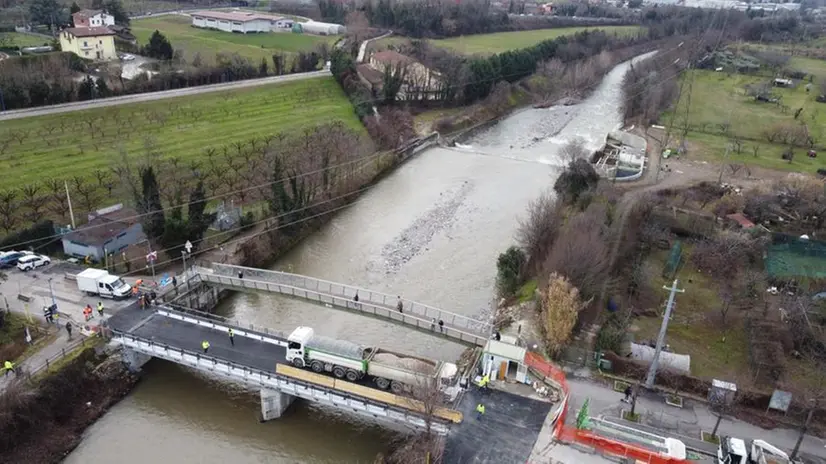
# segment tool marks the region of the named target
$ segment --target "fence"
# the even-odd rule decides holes
[[[765,262],[766,270],[769,276],[777,278],[792,277],[806,277],[820,279],[826,278],[826,242],[809,239],[801,239],[797,237],[784,234],[774,234],[772,242],[767,249],[767,256]]]
[[[44,362],[32,369],[26,370],[25,373],[27,380],[31,380],[32,377],[43,371],[48,371],[56,362],[72,355],[80,348],[84,348],[93,345],[99,341],[98,335],[89,337],[81,336],[67,346],[61,349],[61,352],[48,358]]]

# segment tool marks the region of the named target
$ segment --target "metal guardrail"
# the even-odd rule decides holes
[[[49,369],[55,362],[73,354],[77,348],[93,344],[97,342],[96,338],[98,335],[86,337],[81,335],[74,341],[67,346],[61,349],[61,352],[48,358],[42,363],[33,369],[29,369],[24,371],[28,380],[31,380],[32,376]]]
[[[388,319],[429,331],[437,331],[450,338],[473,345],[484,346],[491,330],[491,324],[409,300],[402,299],[403,311],[399,312],[396,307],[397,297],[360,288],[300,275],[238,266],[215,264],[211,268],[192,268],[198,274],[201,282],[284,294],[350,310]],[[445,323],[441,330],[436,322],[441,320]],[[358,293],[359,301],[353,300]],[[238,277],[240,272],[244,278]]]
[[[236,320],[233,321],[226,317],[175,305],[170,304],[165,306],[160,306],[155,309],[156,313],[162,316],[207,327],[218,330],[225,331],[229,328],[233,328],[235,335],[254,339],[283,346],[286,346],[287,337],[283,332],[270,329],[266,327],[256,327],[252,324],[242,324]]]
[[[480,334],[471,333],[454,327],[446,322],[442,328],[432,321],[421,317],[374,304],[362,302],[302,288],[247,278],[242,279],[212,274],[201,275],[202,282],[220,285],[231,288],[244,288],[282,294],[317,302],[330,307],[338,307],[394,321],[426,331],[437,332],[441,335],[471,345],[484,346],[487,341],[487,337]]]
[[[130,340],[136,346],[130,346],[129,342],[120,341],[123,346],[129,346],[133,349],[147,350],[143,353],[157,356],[158,350],[167,353],[166,359],[175,362],[187,364],[185,357],[194,358],[198,365],[201,359],[212,363],[216,372],[220,372],[226,375],[240,377],[246,381],[267,388],[281,389],[278,382],[285,382],[299,385],[306,389],[312,388],[327,391],[324,386],[291,377],[281,376],[274,372],[270,372],[250,367],[230,361],[221,359],[198,352],[177,347],[164,343],[159,343],[152,340],[137,336],[122,331],[112,330],[113,340]],[[361,403],[375,405],[385,409],[394,411],[408,417],[414,417],[420,422],[421,416],[410,410],[356,395],[352,395]],[[336,395],[344,395],[343,391],[335,390]],[[217,369],[218,366],[226,366],[226,369]],[[179,358],[174,354],[180,354]],[[273,363],[274,369],[277,363]],[[288,391],[287,394],[295,394]]]

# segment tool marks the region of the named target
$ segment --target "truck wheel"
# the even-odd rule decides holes
[[[354,382],[358,380],[360,376],[358,372],[351,369],[346,370],[346,379],[351,382]]]
[[[399,382],[395,381],[394,380],[391,384],[391,391],[395,394],[403,394],[405,389],[403,384]]]
[[[333,367],[333,372],[334,376],[340,379],[345,377],[346,373],[346,372],[345,368],[338,366]]]
[[[378,387],[383,390],[387,390],[390,386],[391,382],[387,379],[379,377],[377,377],[376,379],[375,377],[375,382]]]
[[[324,366],[322,362],[318,361],[313,361],[311,364],[311,368],[314,372],[319,373],[323,372],[324,370]]]
[[[303,368],[305,367],[305,363],[303,359],[301,358],[293,358],[292,363],[296,368]]]

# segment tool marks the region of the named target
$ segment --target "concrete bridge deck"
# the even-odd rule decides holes
[[[391,322],[456,342],[472,346],[484,346],[492,333],[492,325],[487,322],[454,313],[410,300],[402,299],[402,312],[397,309],[398,297],[361,288],[300,275],[268,270],[214,263],[211,268],[193,266],[187,273],[187,282],[191,284],[201,283],[233,290],[266,292],[304,299],[329,308],[339,309]],[[443,325],[439,326],[438,321],[442,321]],[[354,301],[357,294],[359,301]]]

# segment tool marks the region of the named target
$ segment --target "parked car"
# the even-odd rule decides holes
[[[51,261],[49,257],[43,255],[39,255],[31,254],[33,255],[24,256],[18,259],[17,266],[19,270],[24,271],[28,271],[43,266],[50,264]]]
[[[119,58],[124,61],[130,61],[135,60],[135,56],[130,54],[125,54],[125,53],[119,55]]]
[[[28,255],[24,252],[12,251],[10,252],[5,252],[0,258],[0,269],[10,268],[17,265],[19,260]]]

